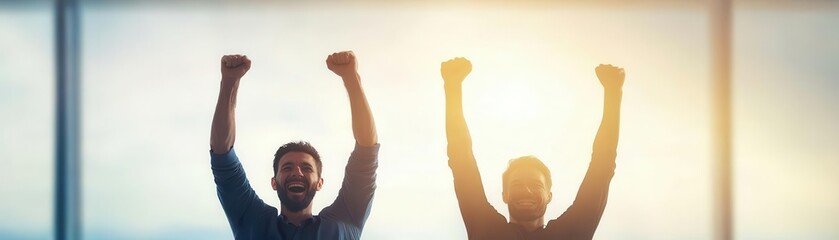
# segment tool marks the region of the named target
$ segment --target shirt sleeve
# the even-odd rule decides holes
[[[376,188],[376,172],[378,165],[378,154],[380,143],[373,146],[363,146],[356,143],[355,147],[349,158],[341,188],[334,202],[329,206],[323,209],[319,215],[322,217],[333,218],[349,223],[361,229],[370,213],[372,203],[372,199]]]
[[[497,231],[504,228],[507,221],[488,201],[486,197],[480,174],[475,158],[471,151],[467,149],[449,149],[449,165],[453,173],[454,187],[460,210],[467,231],[468,239],[494,239],[492,235]]]
[[[606,205],[610,181],[614,175],[616,154],[615,150],[607,151],[600,150],[593,153],[592,158],[586,174],[573,203],[560,217],[548,223],[547,228],[551,231],[562,233],[567,237],[573,239],[592,239]]]
[[[224,154],[216,154],[210,151],[211,159],[211,166],[214,178],[217,188],[217,194],[234,234],[239,236],[239,232],[247,228],[244,223],[260,217],[260,214],[269,208],[255,193],[246,177],[244,170],[232,147],[229,152]]]

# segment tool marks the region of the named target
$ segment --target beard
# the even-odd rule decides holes
[[[308,207],[315,196],[316,190],[303,180],[305,187],[305,193],[302,199],[298,200],[290,197],[288,193],[289,189],[287,186],[279,185],[283,187],[277,190],[277,194],[283,207],[292,212],[300,212]],[[288,182],[289,180],[285,181]]]

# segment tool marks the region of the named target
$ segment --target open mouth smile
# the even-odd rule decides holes
[[[288,184],[287,185],[286,189],[287,188],[289,192],[294,193],[301,193],[305,192],[305,184],[304,184],[301,182],[292,182]]]
[[[518,208],[525,209],[535,209],[536,207],[536,201],[532,200],[517,200],[519,201],[515,201],[514,203]]]

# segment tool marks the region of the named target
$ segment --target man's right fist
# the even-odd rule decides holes
[[[472,68],[471,62],[465,58],[461,57],[451,59],[441,64],[441,74],[446,84],[457,83],[461,83],[470,72],[471,72]]]
[[[221,60],[221,70],[223,79],[234,79],[238,80],[250,69],[251,65],[251,61],[244,55],[224,55]]]
[[[343,78],[351,77],[357,75],[357,68],[356,57],[352,51],[344,51],[338,52],[332,54],[327,57],[326,62],[328,69],[332,71],[337,75]]]
[[[625,74],[624,69],[610,64],[608,65],[601,64],[594,69],[599,80],[606,90],[620,90],[624,84]]]

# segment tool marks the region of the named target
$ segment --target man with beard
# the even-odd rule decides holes
[[[291,142],[280,147],[274,155],[273,164],[274,175],[271,179],[271,186],[276,191],[281,203],[279,214],[277,209],[264,203],[253,190],[233,149],[235,137],[235,108],[237,91],[240,79],[250,69],[251,61],[244,55],[226,55],[221,58],[222,81],[211,132],[211,165],[220,201],[236,239],[283,239],[287,240],[322,239],[359,239],[370,210],[374,192],[377,164],[377,155],[379,147],[374,121],[361,85],[354,54],[348,51],[331,54],[326,60],[327,68],[342,78],[350,100],[353,134],[356,141],[355,148],[349,157],[342,186],[335,201],[316,215],[312,215],[312,199],[325,181],[321,178],[322,164],[318,152],[308,142]]]
[[[509,222],[494,208],[487,201],[477,164],[472,151],[472,142],[463,113],[462,100],[462,82],[472,69],[471,63],[464,58],[455,58],[441,64],[441,69],[446,97],[446,127],[448,146],[449,165],[453,173],[455,189],[462,217],[464,221],[469,239],[495,239],[504,240],[527,239],[592,239],[606,204],[609,184],[614,173],[619,124],[619,117],[624,75],[623,69],[609,65],[600,65],[594,70],[604,88],[605,96],[603,117],[594,142],[591,162],[573,204],[559,217],[550,221],[545,224],[544,216],[547,204],[552,200],[551,183],[551,176],[547,167],[538,158],[527,156],[511,160],[507,169],[503,175],[503,200],[507,205],[510,217]]]

